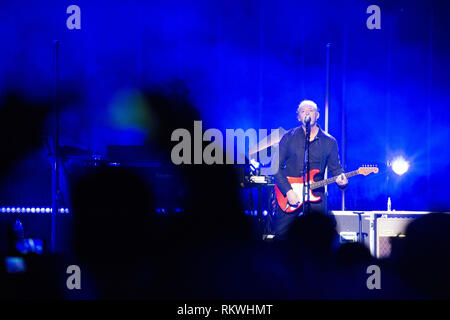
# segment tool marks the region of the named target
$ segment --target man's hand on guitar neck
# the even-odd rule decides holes
[[[300,200],[295,192],[291,188],[286,194],[288,201],[291,206],[297,206],[300,202]]]
[[[344,173],[340,174],[336,180],[336,183],[340,186],[345,186],[348,182],[348,180]]]

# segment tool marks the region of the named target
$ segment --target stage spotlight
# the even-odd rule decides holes
[[[263,216],[267,216],[268,212],[269,211],[265,210],[263,212]]]
[[[408,171],[409,167],[409,163],[402,157],[401,156],[392,160],[391,165],[393,172],[400,176],[404,174]]]

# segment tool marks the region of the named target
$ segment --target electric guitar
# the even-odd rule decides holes
[[[305,184],[302,177],[287,177],[287,178],[292,188],[297,195],[301,202],[296,206],[291,206],[288,201],[287,197],[283,196],[283,195],[275,183],[275,190],[277,202],[280,207],[283,211],[288,213],[296,210],[302,206],[303,202],[303,191]],[[309,202],[317,202],[321,200],[321,196],[315,196],[312,192],[312,190],[316,189],[335,182],[338,176],[316,182],[314,180],[314,176],[321,170],[317,169],[314,169],[309,172],[310,191],[309,189]],[[378,168],[376,167],[366,166],[368,167],[361,167],[357,170],[345,173],[345,177],[349,178],[360,174],[366,176],[371,173],[378,173]]]

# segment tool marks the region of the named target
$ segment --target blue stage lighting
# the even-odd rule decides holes
[[[263,212],[263,216],[267,216],[268,212],[269,211],[265,210]]]
[[[392,160],[391,165],[392,169],[396,174],[401,176],[407,172],[409,168],[409,164],[404,158],[400,156],[401,157],[396,157],[396,158]]]

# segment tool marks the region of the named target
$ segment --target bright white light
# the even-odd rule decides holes
[[[396,157],[392,162],[392,170],[398,175],[402,175],[408,171],[409,167],[409,163],[402,157]]]

